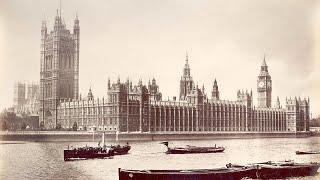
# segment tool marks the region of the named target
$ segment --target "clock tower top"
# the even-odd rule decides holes
[[[265,56],[264,57],[261,67],[259,76],[269,76],[270,77],[268,70],[268,67],[266,63]]]

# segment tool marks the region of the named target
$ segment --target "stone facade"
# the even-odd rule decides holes
[[[287,130],[290,131],[309,131],[309,118],[310,120],[309,113],[309,106],[310,102],[309,98],[307,99],[295,98],[297,97],[293,98],[289,97],[291,98],[286,98],[286,103],[287,123]]]
[[[279,99],[275,107],[271,107],[271,101],[268,97],[271,96],[271,86],[262,90],[258,89],[258,92],[268,94],[267,98],[261,98],[261,106],[255,107],[252,100],[253,99],[252,92],[238,90],[236,101],[221,100],[217,82],[215,79],[212,91],[212,97],[208,99],[204,87],[200,88],[193,82],[187,56],[182,77],[180,81],[180,100],[163,100],[155,79],[147,85],[144,85],[141,80],[134,87],[129,80],[121,83],[120,79],[113,83],[108,80],[108,86],[107,99],[94,99],[90,88],[87,99],[83,100],[62,101],[58,107],[58,122],[66,129],[71,128],[76,123],[79,130],[88,129],[107,131],[132,132],[198,132],[231,131],[265,132],[308,131],[309,111],[309,101],[303,100],[297,100],[295,101],[299,108],[292,109],[288,99],[286,103],[286,108],[282,108]],[[265,72],[259,74],[258,79],[258,87],[263,88],[259,80],[264,79],[267,85],[272,80],[266,73],[267,67],[264,59],[261,70]],[[293,119],[292,113],[295,114]]]
[[[57,124],[57,110],[60,100],[65,99],[78,99],[78,93],[79,86],[78,82],[79,76],[79,39],[80,29],[78,17],[74,19],[73,34],[68,30],[57,10],[57,15],[56,15],[53,29],[49,34],[47,31],[46,22],[42,22],[41,35],[40,71],[40,106],[39,110],[40,122],[44,124],[48,128],[55,128]]]

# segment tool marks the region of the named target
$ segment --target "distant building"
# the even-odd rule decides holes
[[[13,105],[14,109],[17,113],[18,110],[18,112],[22,110],[23,106],[25,105],[26,97],[26,87],[25,83],[18,82],[14,84],[14,94]]]
[[[25,114],[30,115],[30,114],[34,115],[38,115],[39,109],[39,85],[34,83],[26,83],[18,82],[14,84],[14,105],[13,105],[15,113],[20,114]]]
[[[56,14],[53,30],[48,33],[47,30],[46,22],[42,22],[41,33],[40,69],[40,108],[39,110],[40,122],[44,124],[48,128],[55,128],[57,124],[57,107],[61,99],[78,99],[79,79],[79,39],[80,29],[78,17],[75,18],[73,28],[73,34],[68,30],[61,16],[57,10],[57,16]]]

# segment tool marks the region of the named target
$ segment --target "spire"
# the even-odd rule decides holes
[[[46,22],[47,21],[43,20],[42,23],[41,29],[44,31],[47,31]]]
[[[279,96],[277,96],[276,108],[280,109],[281,108],[280,99],[279,101]]]
[[[188,54],[186,51],[186,61],[183,72],[183,75],[186,77],[190,76],[190,68],[188,63],[189,57],[188,58]]]
[[[265,54],[261,65],[260,75],[268,75],[268,67],[266,61],[266,57]]]
[[[218,86],[217,85],[216,77],[214,81],[214,86]]]
[[[186,64],[188,64],[188,52],[186,50]]]
[[[111,85],[109,76],[108,78],[108,89],[110,89]]]
[[[264,55],[263,61],[261,66],[267,66],[265,58],[267,57]]]
[[[118,76],[117,83],[118,84],[120,84],[120,76]]]

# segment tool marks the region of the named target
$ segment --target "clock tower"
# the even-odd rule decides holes
[[[264,58],[261,67],[259,76],[258,77],[257,83],[258,99],[258,107],[265,107],[269,108],[271,107],[271,103],[272,95],[271,97],[272,91],[272,82],[271,77],[268,72],[268,67],[265,60],[265,56]]]

